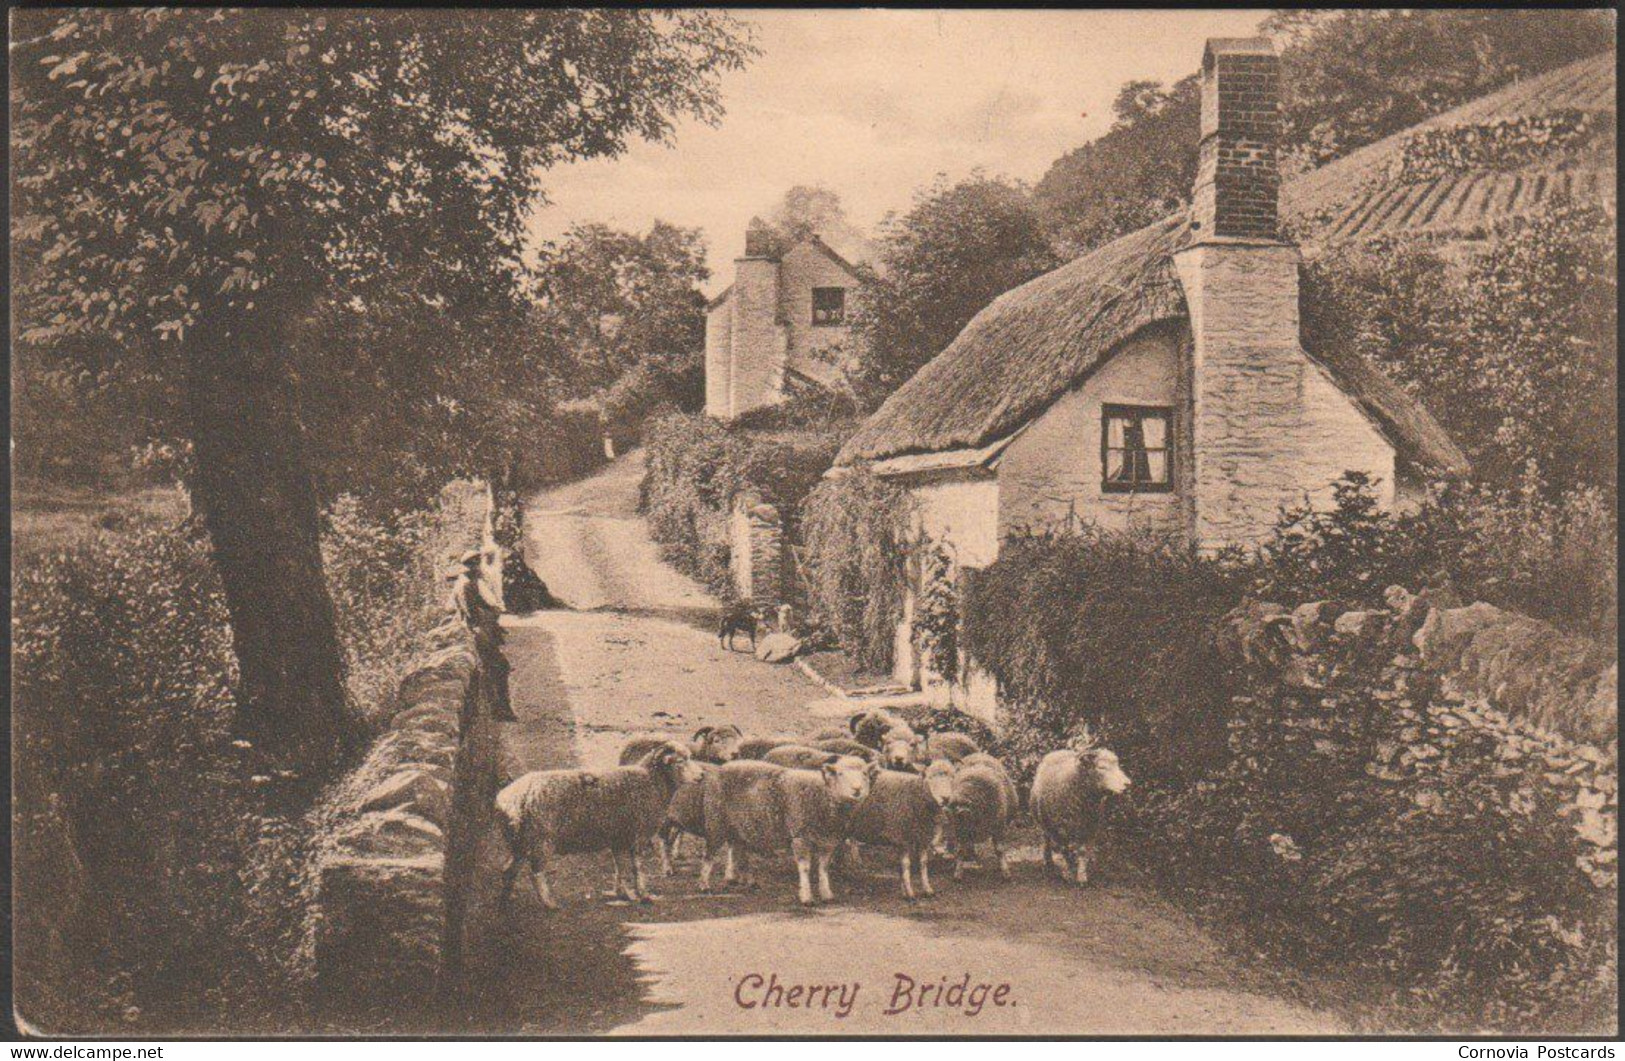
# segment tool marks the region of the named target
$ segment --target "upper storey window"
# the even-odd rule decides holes
[[[839,287],[815,287],[812,291],[812,324],[816,326],[844,325],[846,320],[846,289]]]

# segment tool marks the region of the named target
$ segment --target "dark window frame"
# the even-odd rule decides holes
[[[811,303],[811,324],[816,327],[829,327],[844,326],[846,322],[846,304],[847,288],[840,286],[817,286],[812,288]],[[839,292],[839,308],[833,310],[826,308],[821,310],[819,303],[819,294],[826,292]],[[821,313],[834,315],[821,317]]]
[[[1173,491],[1175,480],[1175,430],[1176,424],[1173,407],[1116,403],[1102,403],[1100,443],[1102,491],[1108,493],[1164,493]],[[1110,453],[1110,424],[1113,419],[1130,419],[1141,421],[1148,419],[1161,419],[1164,424],[1164,445],[1154,450],[1147,448],[1145,452],[1162,452],[1165,457],[1165,479],[1158,481],[1123,481],[1109,479]],[[1118,447],[1126,452],[1126,447]]]

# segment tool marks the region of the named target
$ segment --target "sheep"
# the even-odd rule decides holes
[[[680,845],[685,834],[704,838],[704,775],[716,769],[716,764],[699,762],[703,777],[698,782],[686,782],[678,786],[668,807],[665,819],[655,837],[656,850],[661,862],[662,876],[672,876],[674,862],[679,856]]]
[[[841,758],[838,754],[815,747],[801,744],[785,744],[771,750],[763,757],[763,761],[779,766],[796,769],[819,769],[826,763]]]
[[[909,725],[888,712],[876,709],[864,709],[853,714],[848,720],[852,736],[856,741],[881,753],[881,762],[889,768],[907,770],[912,764],[918,736]]]
[[[935,896],[929,873],[930,849],[937,831],[941,811],[953,795],[953,767],[945,762],[928,766],[924,775],[888,770],[879,770],[867,799],[855,809],[848,823],[847,836],[851,840],[897,848],[900,852],[901,885],[903,894],[909,901],[916,899],[911,870],[917,865],[920,881],[920,893],[927,897]]]
[[[1088,883],[1088,867],[1108,800],[1125,792],[1131,783],[1114,752],[1098,746],[1087,731],[1072,747],[1049,752],[1038,765],[1029,797],[1030,811],[1043,833],[1043,852],[1046,869],[1054,869],[1053,850],[1060,850],[1066,863],[1067,875],[1081,885]]]
[[[801,738],[792,734],[781,734],[774,736],[746,738],[738,744],[736,758],[742,760],[760,760],[771,750],[783,745],[801,743]]]
[[[841,843],[851,811],[867,797],[879,768],[854,757],[837,757],[817,770],[790,769],[763,762],[733,762],[719,767],[706,778],[704,810],[707,844],[700,877],[700,890],[709,890],[714,861],[719,852],[727,852],[726,884],[734,881],[734,851],[739,849],[741,878],[747,878],[745,856],[752,852],[777,853],[789,847],[798,868],[800,903],[808,905],[815,903],[810,870],[816,862],[819,900],[834,900],[829,878],[829,861]]]
[[[839,736],[831,738],[812,739],[808,746],[837,754],[854,756],[869,761],[874,761],[877,757],[876,751],[847,737]]]
[[[975,755],[981,752],[980,746],[970,737],[962,733],[951,731],[939,731],[926,734],[914,748],[915,761],[921,765],[938,760],[945,760],[952,763],[957,763],[969,756]]]
[[[697,761],[712,763],[722,763],[738,757],[738,750],[744,735],[737,726],[730,724],[721,726],[704,726],[695,732],[689,746],[689,755]],[[632,739],[624,746],[619,759],[620,765],[632,765],[640,761],[653,749],[665,743],[665,739],[657,737],[638,737]]]
[[[680,743],[667,742],[649,752],[639,764],[598,771],[556,770],[529,772],[500,790],[496,798],[497,817],[513,857],[504,875],[501,902],[506,905],[521,867],[529,861],[538,898],[548,910],[557,910],[546,875],[547,862],[553,855],[610,850],[613,861],[616,894],[634,901],[651,901],[646,894],[636,851],[639,842],[652,839],[664,821],[674,794],[681,784],[702,780],[702,770]],[[622,876],[621,856],[630,861],[631,883]]]
[[[1002,847],[1006,830],[1017,809],[1018,799],[1017,791],[1002,763],[990,754],[979,752],[962,758],[953,768],[953,790],[951,800],[951,816],[954,839],[954,879],[963,879],[964,860],[967,852],[974,856],[976,843],[990,841],[1001,877],[1008,880],[1010,875],[1007,856]],[[933,766],[945,762],[939,759]]]

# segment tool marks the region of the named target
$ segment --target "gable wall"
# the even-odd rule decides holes
[[[998,533],[1002,536],[1023,528],[1039,529],[1066,523],[1070,501],[1077,519],[1115,530],[1146,530],[1159,533],[1180,533],[1184,529],[1178,489],[1183,464],[1175,453],[1174,492],[1138,494],[1107,493],[1102,489],[1103,469],[1100,453],[1103,403],[1173,406],[1175,441],[1187,434],[1188,418],[1180,407],[1179,371],[1183,326],[1162,326],[1141,332],[1124,343],[1094,375],[1055,403],[1010,444],[998,462]]]
[[[705,339],[705,410],[708,416],[720,418],[731,417],[732,351],[731,330],[734,300],[731,294],[707,312]]]
[[[788,356],[791,363],[818,357],[820,351],[845,339],[850,329],[843,326],[812,326],[812,288],[817,287],[842,287],[847,289],[848,308],[850,312],[856,283],[852,276],[826,254],[806,242],[793,248],[782,257],[779,314],[788,332]]]

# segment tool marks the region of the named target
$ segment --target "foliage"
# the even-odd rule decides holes
[[[1436,1021],[1442,1029],[1595,1028],[1609,1015],[1617,973],[1617,771],[1594,751],[1521,725],[1495,711],[1442,699],[1434,679],[1400,660],[1333,639],[1325,689],[1295,689],[1231,656],[1216,631],[1258,572],[1252,565],[1198,558],[1162,542],[1087,530],[1079,535],[1021,536],[1006,542],[998,561],[970,581],[965,638],[970,655],[997,677],[1009,714],[995,747],[1024,779],[1040,756],[1089,723],[1119,755],[1136,788],[1116,813],[1113,838],[1167,883],[1200,894],[1235,916],[1255,943],[1306,966],[1322,967],[1329,953],[1379,973],[1402,993],[1409,1019]],[[1314,592],[1283,603],[1368,592],[1355,538],[1370,533],[1376,557],[1400,555],[1393,526],[1375,526],[1362,484],[1345,483],[1343,512],[1315,522],[1307,540],[1277,552],[1272,561],[1313,585]]]
[[[1200,118],[1200,78],[1193,74],[1165,87],[1150,81],[1130,81],[1121,88],[1113,107],[1115,119],[1110,131],[1054,161],[1034,189],[1034,200],[1053,239],[1073,257],[1163,218],[1188,200],[1195,177]]]
[[[1282,55],[1284,167],[1288,176],[1323,164],[1521,78],[1545,72],[1610,47],[1616,34],[1611,14],[1602,11],[1423,9],[1333,11],[1280,9],[1264,22],[1263,32],[1275,39]],[[1073,257],[1162,218],[1188,202],[1194,179],[1199,127],[1199,76],[1191,75],[1166,86],[1144,81],[1126,82],[1114,103],[1115,122],[1105,134],[1057,158],[1035,188],[1035,197],[1053,239]],[[1435,144],[1419,144],[1417,150],[1433,158]]]
[[[624,232],[602,224],[573,225],[559,244],[544,251],[540,287],[540,307],[533,324],[557,346],[558,386],[566,397],[584,397],[614,385],[635,370],[665,378],[692,377],[702,372],[705,300],[700,288],[708,278],[703,233],[657,220],[646,234]],[[654,386],[661,381],[649,379],[643,386]]]
[[[861,399],[872,408],[948,345],[978,312],[999,295],[1059,265],[1025,186],[979,173],[954,185],[942,177],[919,193],[907,213],[889,215],[882,225],[877,249],[879,270],[865,273],[849,315],[856,340],[852,381]]]
[[[679,117],[717,118],[717,78],[753,52],[730,16],[708,12],[549,10],[475,19],[440,10],[309,11],[169,8],[29,11],[13,25],[15,302],[19,336],[50,368],[146,399],[163,418],[163,438],[191,441],[188,486],[209,530],[240,668],[239,726],[299,770],[302,784],[333,768],[356,737],[342,726],[341,652],[320,567],[318,509],[305,428],[316,411],[330,414],[316,436],[343,434],[356,407],[396,416],[381,430],[365,417],[363,439],[417,439],[419,429],[464,428],[472,450],[486,427],[477,417],[414,418],[425,406],[454,412],[504,382],[489,344],[465,335],[445,345],[392,342],[293,342],[298,327],[338,307],[369,315],[381,331],[397,320],[422,329],[425,317],[484,325],[484,315],[514,317],[527,294],[522,257],[528,214],[541,200],[541,172],[564,160],[619,154],[632,138],[667,139]],[[343,406],[316,401],[336,376],[352,384]],[[410,370],[429,351],[442,360],[437,372]],[[381,467],[401,458],[399,443],[377,456]]]
[[[1222,711],[1222,666],[1210,634],[1219,617],[1233,607],[1245,582],[1231,561],[1202,559],[1191,549],[1163,539],[1109,532],[1088,525],[1077,534],[1035,533],[1005,539],[996,562],[967,580],[963,641],[970,658],[998,679],[1002,702],[1008,705],[1010,738],[1034,754],[1072,736],[1077,725],[1088,724],[1111,740],[1130,744],[1154,758],[1158,775],[1175,776],[1198,768],[1211,751]]]
[[[20,556],[13,618],[20,909],[33,911],[20,936],[19,986],[26,1017],[71,1031],[90,1024],[107,1029],[216,1029],[228,1018],[245,1028],[288,1000],[276,989],[287,953],[276,933],[280,907],[295,901],[286,891],[288,860],[268,852],[298,843],[296,826],[267,805],[268,764],[231,731],[235,666],[222,596],[204,543],[186,523],[134,520],[61,548],[38,548]],[[324,540],[356,714],[374,720],[392,695],[403,652],[433,621],[424,517],[407,513],[388,523],[372,522],[349,498],[331,511]]]
[[[853,231],[838,193],[822,185],[796,185],[785,192],[767,218],[768,223],[790,244],[809,236],[836,237],[849,235]]]
[[[941,545],[933,542],[914,549],[914,560],[920,568],[920,591],[913,623],[913,628],[922,657],[930,660],[933,670],[951,680],[958,680],[960,656],[959,639],[962,606],[953,560]]]
[[[710,417],[692,414],[670,414],[651,421],[645,433],[646,470],[639,501],[653,536],[670,562],[723,597],[732,596],[727,523],[736,496],[749,493],[778,508],[788,537],[794,538],[805,498],[829,467],[844,435],[838,430],[812,428],[771,430],[740,423],[725,426]]]
[[[907,492],[877,477],[865,465],[857,465],[837,477],[822,480],[807,497],[802,520],[802,536],[806,549],[804,573],[808,607],[814,622],[829,630],[862,671],[883,672],[891,669],[896,629],[901,619],[912,513]]]
[[[1334,600],[1360,606],[1378,605],[1387,586],[1450,585],[1468,600],[1481,600],[1553,623],[1608,645],[1617,631],[1617,513],[1598,490],[1581,490],[1550,499],[1530,483],[1520,490],[1501,490],[1464,484],[1439,488],[1416,511],[1396,515],[1378,510],[1373,483],[1362,473],[1350,473],[1334,485],[1335,507],[1317,511],[1306,505],[1285,512],[1261,548],[1252,591],[1267,600]]]
[[[1593,485],[1612,495],[1617,489],[1617,251],[1612,220],[1595,208],[1561,208],[1537,221],[1507,223],[1487,251],[1459,267],[1430,247],[1412,242],[1344,250],[1305,266],[1302,303],[1306,347],[1352,349],[1381,366],[1420,398],[1469,454],[1478,479],[1505,489],[1533,476],[1550,494]]]
[[[1263,29],[1281,44],[1283,62],[1285,143],[1299,151],[1305,165],[1316,166],[1485,94],[1512,81],[1545,72],[1610,47],[1615,38],[1614,18],[1603,10],[1370,9],[1351,11],[1284,10],[1270,16]]]
[[[1321,966],[1328,951],[1381,976],[1440,1029],[1596,1028],[1611,1010],[1617,972],[1617,829],[1602,808],[1617,790],[1617,773],[1564,740],[1523,729],[1495,712],[1439,699],[1425,676],[1401,667],[1377,670],[1343,670],[1339,684],[1306,697],[1264,685],[1229,705],[1223,763],[1192,784],[1170,784],[1149,776],[1123,826],[1124,840],[1176,882],[1215,897],[1238,916],[1258,941],[1306,965]],[[1132,774],[1141,749],[1120,749]]]

